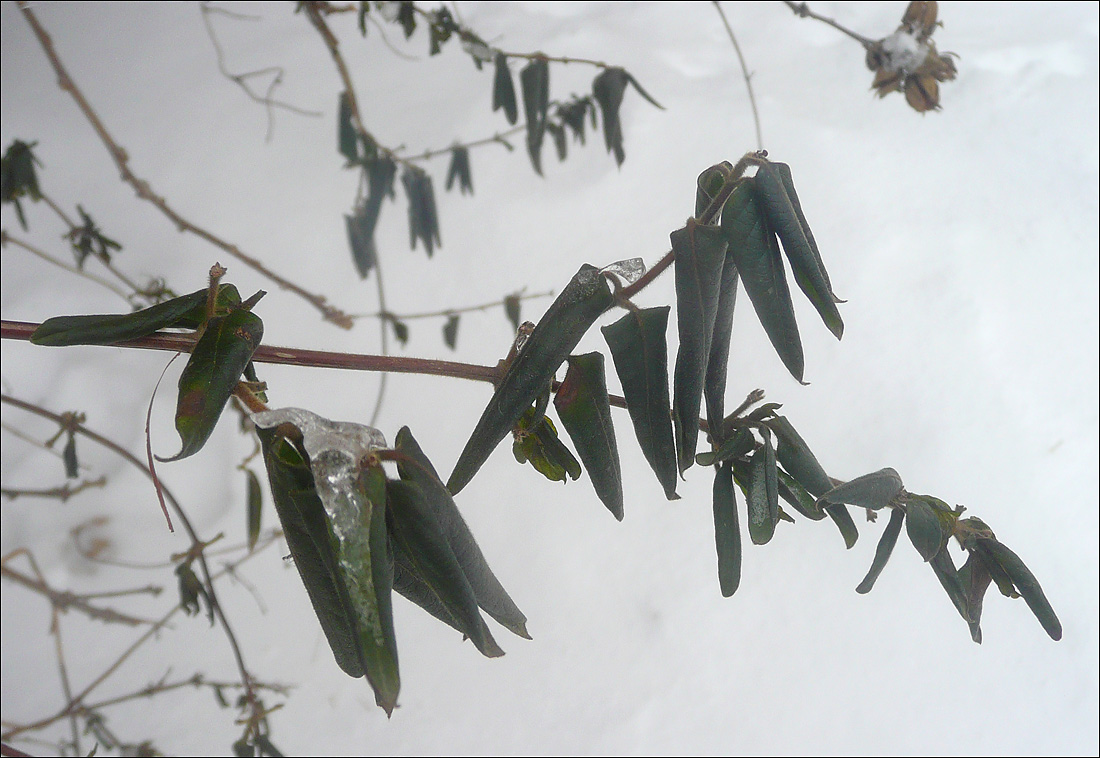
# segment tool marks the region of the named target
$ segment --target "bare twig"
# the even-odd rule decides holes
[[[747,90],[754,119],[758,150],[763,150],[763,141],[760,120],[751,81],[752,76],[749,71],[741,49],[725,14],[718,0],[714,0],[714,5],[720,17],[737,54],[745,81]]]
[[[321,112],[305,109],[273,98],[274,89],[281,83],[284,72],[283,67],[272,66],[249,72],[234,74],[228,70],[225,61],[225,55],[209,16],[219,14],[238,20],[259,20],[259,17],[236,13],[224,9],[211,6],[207,1],[199,4],[204,25],[215,51],[218,68],[222,75],[239,86],[250,99],[265,106],[267,117],[267,131],[264,140],[270,142],[273,134],[274,122],[274,108],[280,108],[299,115],[314,117],[322,116]],[[256,94],[248,82],[250,78],[272,76],[265,95]]]
[[[299,285],[277,274],[257,259],[245,253],[237,246],[224,240],[184,218],[171,207],[164,198],[156,194],[147,181],[136,176],[129,166],[129,157],[126,151],[115,141],[64,67],[48,35],[27,3],[21,1],[20,9],[35,35],[58,76],[60,88],[70,94],[105,146],[120,172],[122,179],[133,187],[139,197],[153,204],[182,231],[189,232],[203,239],[244,263],[282,288],[296,294],[319,310],[325,319],[343,328],[350,328],[353,323],[343,311],[329,304],[324,296],[310,292]]]
[[[56,590],[52,588],[41,579],[36,579],[12,568],[5,562],[0,568],[3,577],[13,581],[47,598],[55,608],[64,611],[72,608],[92,618],[107,623],[116,623],[132,626],[156,623],[146,619],[142,619],[118,612],[110,608],[104,608],[91,604],[83,597],[70,592]]]
[[[843,26],[834,20],[820,15],[810,10],[805,2],[793,2],[790,0],[784,0],[785,4],[799,17],[817,20],[830,26],[861,43],[866,49],[875,43],[874,41],[859,34]]]
[[[13,237],[4,229],[0,234],[0,246],[6,246],[10,243],[53,265],[89,280],[108,289],[125,300],[127,304],[131,304],[130,295],[113,283],[102,278],[56,258],[28,243]]]
[[[95,480],[85,480],[73,485],[66,483],[58,487],[39,489],[28,489],[0,488],[0,494],[12,500],[21,497],[34,497],[56,499],[65,502],[72,497],[90,488],[103,488],[106,484],[106,476]]]
[[[378,318],[403,321],[441,317],[489,310],[505,306],[505,300],[498,300],[491,302],[473,306],[407,314],[394,314],[383,311],[361,314],[352,314],[352,318],[356,319],[367,318]],[[519,301],[553,296],[553,291],[525,295],[517,293],[514,297]]]

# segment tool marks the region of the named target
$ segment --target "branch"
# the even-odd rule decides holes
[[[93,605],[81,596],[65,591],[54,590],[41,579],[36,579],[11,568],[5,564],[0,565],[0,575],[37,593],[48,599],[55,609],[65,611],[71,608],[79,611],[93,619],[109,623],[118,623],[130,626],[136,626],[144,624],[155,624],[155,622],[120,613],[110,608],[103,608]]]
[[[164,198],[155,193],[148,182],[135,175],[129,166],[129,157],[126,151],[115,141],[64,67],[55,50],[51,39],[26,2],[20,2],[20,9],[58,76],[60,88],[70,94],[105,146],[120,172],[122,180],[134,187],[138,197],[151,203],[176,225],[180,231],[189,232],[203,239],[244,263],[280,287],[297,295],[308,302],[321,312],[324,318],[342,328],[349,329],[353,323],[343,311],[327,303],[326,297],[310,292],[266,267],[261,261],[244,253],[239,247],[190,222],[175,211]]]
[[[352,319],[371,318],[378,318],[403,321],[441,317],[488,310],[504,306],[507,298],[473,306],[407,314],[396,314],[383,311],[372,313],[352,314]],[[554,295],[553,290],[542,293],[535,293],[528,295],[516,293],[514,296],[517,301],[548,297]]]
[[[834,28],[859,42],[866,48],[874,44],[874,41],[846,28],[834,20],[820,15],[810,10],[805,2],[797,3],[790,0],[784,0],[785,4],[798,16],[804,18],[810,18],[826,24]]]
[[[712,0],[737,54],[747,89],[754,120],[757,139],[758,150],[763,150],[763,142],[762,133],[758,111],[751,82],[751,77],[740,47],[724,12],[718,0]]]
[[[10,236],[7,231],[3,229],[0,233],[0,246],[6,247],[10,243],[42,259],[55,266],[87,279],[108,289],[125,300],[128,305],[132,305],[130,295],[113,283],[58,259],[30,244]]]
[[[43,489],[24,489],[0,488],[0,494],[12,500],[22,497],[36,497],[56,499],[64,502],[87,489],[94,488],[103,488],[106,484],[106,476],[95,480],[86,480],[72,486],[67,483],[59,487]]]

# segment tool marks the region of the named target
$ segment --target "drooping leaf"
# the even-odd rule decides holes
[[[831,288],[822,268],[816,246],[810,244],[804,222],[804,217],[788,196],[787,187],[790,171],[788,165],[768,163],[761,165],[755,178],[759,198],[770,225],[779,236],[796,281],[818,312],[825,324],[838,339],[843,336],[843,324]],[[781,174],[779,165],[784,165],[786,177]]]
[[[992,580],[983,556],[978,551],[970,551],[966,561],[958,572],[960,582],[964,590],[969,616],[969,625],[973,641],[980,644],[982,640],[980,621],[984,603],[984,596]]]
[[[778,438],[778,446],[777,453],[779,461],[787,472],[813,496],[819,497],[833,488],[832,482],[803,439],[785,416],[776,416],[766,421],[767,425]]]
[[[430,13],[430,26],[429,55],[434,56],[441,52],[443,44],[449,40],[451,36],[458,28],[449,10],[444,6]]]
[[[851,549],[856,543],[858,539],[858,530],[846,505],[839,505],[832,504],[824,506],[825,513],[831,518],[838,528],[844,540],[847,549]]]
[[[550,419],[542,414],[544,407],[531,407],[525,412],[514,430],[513,454],[518,463],[529,463],[540,473],[551,481],[564,482],[568,479],[577,480],[582,472],[581,466],[571,452],[559,438],[556,427]]]
[[[732,459],[740,458],[753,451],[756,445],[755,440],[747,427],[735,431],[717,450],[700,453],[696,458],[696,462],[700,465],[716,465]]]
[[[798,196],[795,190],[789,165],[782,163],[774,163],[773,166],[777,169],[789,199],[793,207],[799,222],[827,288],[834,301],[843,302],[833,294],[830,278],[821,258],[818,246],[804,215]]]
[[[621,383],[626,404],[639,445],[669,500],[676,499],[677,459],[670,410],[667,365],[666,332],[670,306],[630,311],[619,320],[601,330],[608,345]]]
[[[527,143],[529,155],[536,173],[542,174],[540,154],[546,125],[549,97],[549,62],[542,57],[530,61],[520,72],[520,81],[525,110]]]
[[[377,253],[374,238],[374,233],[380,214],[383,200],[386,196],[393,197],[396,172],[396,163],[389,158],[377,158],[367,162],[366,168],[368,179],[368,194],[364,201],[356,207],[354,215],[346,217],[349,243],[357,269],[362,279],[366,277],[377,261]]]
[[[606,150],[614,153],[617,164],[621,165],[625,157],[620,117],[620,109],[629,76],[622,68],[606,68],[593,80],[593,96],[601,109]]]
[[[905,506],[907,514],[906,524],[907,532],[913,545],[924,560],[929,561],[941,551],[950,535],[945,529],[933,506],[922,497],[909,495],[905,499]]]
[[[163,302],[142,310],[126,314],[65,316],[49,318],[37,328],[30,339],[33,344],[47,346],[95,345],[109,345],[146,336],[164,328],[184,328],[197,329],[202,323],[206,314],[207,290],[203,289]],[[223,310],[241,301],[234,285],[222,284],[219,288],[215,305],[217,309]]]
[[[469,160],[469,152],[467,147],[457,146],[452,149],[452,157],[446,181],[446,190],[450,191],[456,178],[459,183],[459,187],[462,194],[473,194],[473,188]]]
[[[548,120],[545,127],[552,137],[559,162],[565,161],[567,157],[567,142],[565,128],[561,125]]]
[[[199,614],[200,609],[199,599],[200,595],[207,603],[206,591],[201,581],[192,569],[190,561],[185,561],[176,566],[175,572],[178,580],[178,589],[180,597],[180,606],[186,615],[190,616]]]
[[[419,168],[407,168],[402,175],[402,183],[406,191],[408,202],[408,217],[410,233],[410,248],[415,250],[417,240],[421,240],[429,257],[434,253],[434,247],[441,245],[437,213],[431,176]]]
[[[724,597],[731,597],[736,591],[740,583],[742,551],[737,510],[737,506],[731,465],[727,463],[716,467],[713,488],[713,513],[720,589]]]
[[[670,237],[674,256],[679,344],[674,372],[674,396],[673,407],[679,466],[681,473],[694,464],[699,428],[698,420],[722,281],[722,270],[726,255],[726,239],[720,228],[697,224],[692,218],[685,228],[672,233]]]
[[[764,444],[753,455],[750,462],[750,476],[747,496],[748,506],[748,526],[750,538],[754,544],[763,545],[771,540],[778,518],[778,495],[776,454],[769,434],[764,434]]]
[[[81,225],[72,229],[68,236],[78,267],[82,269],[86,259],[90,256],[94,256],[105,263],[109,263],[112,255],[122,249],[121,244],[114,240],[105,236],[88,213],[78,204],[77,209],[82,221]]]
[[[556,113],[562,124],[568,128],[573,135],[574,139],[584,145],[586,141],[585,128],[586,116],[594,107],[590,98],[576,98],[565,104],[557,106]]]
[[[888,467],[875,472],[857,477],[832,489],[821,496],[819,503],[823,505],[827,503],[836,504],[844,503],[877,510],[886,507],[903,489],[902,481],[896,470]]]
[[[736,266],[731,256],[727,253],[721,276],[720,289],[704,383],[704,395],[708,424],[713,438],[717,429],[721,430],[725,412],[724,398],[727,381],[729,352],[739,277]]]
[[[370,10],[370,4],[369,0],[360,0],[357,11],[357,25],[363,38],[367,37],[367,27],[366,22],[367,16]]]
[[[394,336],[403,347],[406,345],[409,337],[409,329],[406,323],[394,317],[389,317],[389,321],[394,333]]]
[[[661,110],[664,110],[663,106],[658,103],[640,84],[633,75],[627,73],[627,77],[628,81],[643,98],[655,107]]]
[[[1062,637],[1062,628],[1059,620],[1037,580],[1032,573],[1014,552],[995,539],[979,539],[976,544],[990,563],[994,563],[1006,573],[1018,591],[1050,637],[1057,641]]]
[[[764,213],[754,178],[745,180],[733,191],[723,207],[721,225],[728,241],[730,254],[738,270],[745,289],[764,329],[782,361],[797,381],[802,382],[804,367],[804,357],[792,303],[783,268],[779,245]]]
[[[972,620],[967,598],[967,594],[950,554],[949,550],[943,549],[930,559],[929,564],[960,615],[969,626]],[[907,526],[912,517],[912,511],[908,511],[906,520]]]
[[[492,111],[503,109],[509,124],[514,125],[518,118],[518,111],[515,90],[506,56],[498,50],[494,59],[494,79],[492,105]]]
[[[246,527],[248,548],[250,552],[254,549],[260,534],[262,515],[262,492],[259,480],[255,473],[250,469],[245,469],[247,480],[247,496]]]
[[[436,471],[406,426],[402,427],[395,440],[395,449],[408,458],[398,460],[398,470],[402,479],[413,482],[421,488],[427,506],[431,509],[468,581],[480,607],[493,618],[519,636],[530,639],[526,626],[526,618],[496,578],[450,494],[442,483]]]
[[[67,436],[66,444],[63,449],[62,456],[63,461],[67,478],[74,479],[79,477],[79,468],[76,449],[75,434],[70,431]]]
[[[517,292],[505,297],[503,302],[506,316],[513,326],[513,331],[518,331],[520,325],[521,311],[521,305],[520,296]]]
[[[554,373],[593,323],[613,302],[612,293],[604,278],[595,267],[584,264],[543,316],[522,348],[509,365],[460,456],[448,481],[448,488],[455,495],[469,482],[496,446],[516,425],[526,410],[551,381]]]
[[[189,457],[200,450],[212,432],[224,408],[260,342],[263,334],[263,324],[260,318],[242,306],[223,316],[215,316],[209,320],[180,377],[175,425],[182,442],[181,452],[169,458],[157,458],[162,461],[174,461]]]
[[[400,687],[391,602],[392,573],[387,536],[386,474],[377,462],[365,462],[371,451],[386,445],[379,431],[359,424],[333,422],[301,409],[284,409],[254,414],[274,499],[288,545],[338,664],[349,676],[366,676],[374,691],[378,705],[391,714]]]
[[[340,93],[338,107],[338,150],[346,159],[349,166],[358,162],[358,136],[352,121],[352,115],[349,94],[345,91]]]
[[[26,143],[20,140],[14,140],[0,160],[0,197],[3,203],[11,203],[14,207],[21,226],[24,230],[28,228],[20,200],[23,197],[29,197],[33,202],[42,199],[35,167],[42,165],[32,152],[37,142]]]
[[[422,489],[410,480],[392,481],[386,482],[388,527],[394,542],[410,560],[421,579],[429,585],[451,615],[482,654],[488,657],[498,657],[503,655],[478,609],[477,598],[455,554]]]
[[[397,15],[397,21],[402,27],[406,39],[409,39],[414,32],[416,27],[415,7],[415,3],[410,1],[401,1]]]
[[[793,477],[782,469],[777,469],[777,482],[780,497],[793,507],[796,511],[805,517],[815,521],[825,519],[827,514],[817,503],[812,495]]]
[[[446,344],[452,350],[456,350],[457,335],[460,318],[458,314],[451,314],[443,327],[443,337]]]
[[[905,511],[899,508],[893,508],[890,518],[880,538],[872,564],[866,576],[858,586],[856,592],[863,594],[870,592],[890,557],[900,534],[905,516]]]
[[[568,357],[568,371],[554,398],[555,408],[578,453],[584,467],[588,472],[597,495],[618,521],[623,519],[623,494],[621,468],[614,431],[605,376],[603,355],[597,352]]]

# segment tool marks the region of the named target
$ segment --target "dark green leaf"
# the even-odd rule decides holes
[[[183,562],[176,567],[175,572],[178,578],[178,586],[180,597],[180,607],[189,616],[198,614],[200,610],[199,596],[205,599],[206,593],[202,583],[196,575],[189,562]]]
[[[504,308],[506,316],[512,324],[514,331],[518,331],[520,325],[521,311],[521,306],[520,295],[517,293],[509,295],[504,298]]]
[[[393,329],[395,337],[403,347],[406,345],[409,337],[409,330],[406,323],[396,318],[390,317],[389,321]]]
[[[583,145],[585,144],[585,120],[590,108],[594,108],[590,98],[577,98],[564,105],[558,105],[557,114],[562,124],[566,126],[572,133],[575,139]]]
[[[459,187],[462,194],[473,194],[473,188],[469,160],[469,152],[467,148],[462,146],[457,146],[452,149],[452,157],[446,181],[446,190],[450,191],[456,178],[459,183]]]
[[[554,403],[557,413],[570,437],[600,499],[618,521],[623,519],[623,495],[621,469],[606,386],[603,355],[597,352],[568,357],[568,371],[554,398]]]
[[[844,540],[847,549],[851,549],[856,543],[858,539],[858,531],[846,505],[826,505],[824,508],[826,513],[834,522],[838,528]]]
[[[670,237],[674,256],[679,344],[674,373],[674,425],[676,430],[679,467],[681,473],[694,463],[699,429],[699,414],[721,287],[723,266],[726,256],[726,242],[721,228],[699,225],[691,218],[685,228],[672,233]]]
[[[410,234],[410,248],[415,250],[417,239],[422,241],[429,257],[433,254],[435,246],[441,246],[437,212],[431,178],[425,171],[415,168],[408,168],[402,175],[402,183],[405,188],[408,201],[408,215]]]
[[[439,54],[443,43],[450,39],[451,35],[457,28],[450,11],[446,7],[442,7],[431,14],[430,35],[430,47],[429,51],[430,57]]]
[[[94,256],[108,264],[113,253],[122,250],[121,244],[105,236],[82,206],[78,205],[77,209],[82,221],[82,225],[71,230],[68,236],[71,244],[78,267],[82,268],[87,257]]]
[[[755,180],[764,211],[771,226],[779,236],[797,283],[817,310],[828,328],[839,340],[843,333],[843,324],[827,278],[823,271],[815,245],[810,244],[801,209],[796,210],[787,192],[787,187],[790,176],[789,165],[766,163],[759,168]],[[785,169],[785,176],[781,174],[780,165]]]
[[[427,506],[431,509],[468,581],[480,607],[493,618],[519,636],[530,639],[526,626],[526,617],[518,608],[493,573],[453,499],[439,478],[436,471],[406,426],[398,432],[394,448],[408,457],[397,461],[401,478],[413,482],[422,489]]]
[[[643,98],[651,104],[659,109],[664,110],[664,109],[638,82],[631,74],[627,73],[626,75],[629,82]]]
[[[27,143],[20,140],[14,140],[0,160],[0,195],[3,203],[10,203],[14,205],[21,227],[26,231],[27,225],[20,201],[21,197],[28,196],[33,202],[42,199],[34,165],[42,165],[33,154],[32,150],[38,142]]]
[[[697,191],[694,217],[699,218],[718,194],[732,170],[732,165],[726,160],[703,171],[697,179]]]
[[[782,180],[788,197],[793,207],[799,222],[811,249],[816,263],[830,294],[836,302],[844,302],[835,296],[832,290],[830,278],[821,258],[818,247],[801,207],[794,185],[789,165],[782,163],[774,163],[773,166],[777,169]]]
[[[815,500],[803,486],[784,470],[777,469],[777,482],[780,497],[787,502],[798,512],[805,517],[815,521],[824,519],[826,515],[825,511],[818,506]]]
[[[885,468],[878,471],[857,477],[832,489],[820,497],[819,504],[849,504],[877,510],[889,505],[897,495],[903,491],[902,479],[893,468]]]
[[[666,337],[667,323],[670,306],[630,311],[619,320],[601,330],[610,349],[639,445],[669,499],[676,499],[677,462],[669,402]]]
[[[182,441],[181,452],[170,458],[157,458],[163,461],[176,461],[190,456],[199,451],[208,439],[263,335],[262,319],[243,307],[226,315],[211,318],[194,348],[180,378],[175,424]]]
[[[370,4],[369,0],[361,0],[357,12],[357,24],[361,34],[365,38],[367,35],[367,27],[366,22],[367,16],[370,10]]]
[[[488,657],[498,657],[503,654],[480,614],[475,594],[437,519],[421,488],[409,481],[387,481],[388,507],[387,511],[390,533],[395,543],[409,559],[422,580],[429,585],[466,636],[470,638],[479,651]]]
[[[495,70],[494,77],[492,108],[494,112],[499,109],[503,109],[509,124],[514,125],[518,118],[518,111],[515,90],[506,56],[498,51],[494,59]]]
[[[932,505],[918,496],[909,496],[904,499],[908,518],[906,522],[907,532],[914,546],[925,561],[929,561],[942,550],[950,535],[944,528],[943,524]]]
[[[469,482],[496,446],[516,425],[538,395],[543,392],[552,379],[555,372],[592,324],[614,301],[605,279],[595,267],[584,264],[543,316],[522,348],[509,365],[460,456],[448,481],[448,487],[455,495]]]
[[[258,478],[252,470],[246,468],[247,486],[247,538],[248,548],[250,552],[254,549],[259,537],[261,527],[262,507],[262,491]]]
[[[397,16],[397,22],[402,26],[405,38],[409,39],[414,32],[416,27],[415,8],[415,2],[403,1],[400,4]]]
[[[1061,640],[1062,630],[1060,622],[1037,580],[1032,573],[1014,552],[995,539],[979,539],[977,545],[991,563],[996,563],[1010,578],[1018,591],[1050,637],[1054,640]]]
[[[764,445],[755,452],[750,462],[749,486],[747,495],[748,507],[748,527],[751,540],[754,544],[763,545],[771,540],[778,518],[778,495],[776,454],[769,434],[764,434]]]
[[[34,344],[46,346],[109,345],[146,336],[162,328],[199,328],[206,316],[207,289],[202,289],[184,296],[175,298],[139,311],[126,314],[67,316],[50,318],[40,325],[32,335],[30,341]],[[216,305],[219,310],[241,301],[234,285],[220,285]]]
[[[352,165],[358,162],[358,135],[352,123],[352,115],[349,96],[346,91],[339,94],[338,120],[338,150],[347,160],[347,165]]]
[[[856,590],[858,593],[865,594],[871,591],[878,577],[888,561],[897,542],[905,517],[905,512],[899,508],[891,509],[890,519],[880,538],[872,564],[866,576],[858,586]]]
[[[730,195],[722,211],[721,225],[729,244],[729,251],[739,272],[746,291],[769,338],[784,364],[795,378],[801,383],[804,370],[804,357],[792,303],[784,272],[778,243],[763,211],[754,179],[745,179]]]
[[[606,68],[593,80],[593,96],[601,108],[605,145],[608,152],[613,152],[619,166],[624,160],[623,138],[620,117],[620,109],[629,76],[622,68]]]
[[[567,144],[565,128],[561,125],[548,120],[546,127],[552,138],[554,143],[557,156],[560,161],[565,161],[567,157]]]
[[[79,477],[79,470],[74,433],[70,431],[67,436],[67,440],[63,450],[62,457],[67,478],[73,479]]]
[[[371,161],[367,164],[368,184],[368,194],[364,202],[357,206],[354,215],[346,216],[347,230],[354,261],[361,277],[365,278],[377,262],[377,253],[374,238],[374,233],[380,214],[382,202],[387,195],[393,197],[394,193],[393,186],[396,173],[396,164],[391,160],[383,158]]]
[[[766,421],[767,425],[778,437],[778,458],[784,469],[809,493],[817,497],[832,489],[832,482],[803,439],[785,416],[777,416]]]
[[[540,154],[546,123],[549,98],[549,62],[545,59],[539,58],[531,61],[520,73],[520,80],[525,112],[528,151],[536,173],[542,174]]]
[[[721,276],[720,290],[705,377],[704,392],[708,424],[713,438],[720,439],[724,415],[724,398],[727,381],[729,351],[733,325],[733,318],[738,286],[739,275],[732,257],[727,253]]]
[[[716,465],[735,458],[740,458],[753,451],[756,445],[755,441],[750,431],[746,427],[738,430],[733,434],[715,451],[702,453],[696,457],[696,462],[700,465]]]
[[[969,625],[973,641],[980,644],[982,640],[982,634],[980,626],[980,619],[983,608],[985,594],[992,580],[983,557],[978,551],[970,551],[967,560],[958,572],[960,582],[964,590],[969,616]]]
[[[967,594],[948,550],[943,548],[929,562],[932,569],[960,615],[970,626],[971,623],[971,613],[968,605]],[[908,525],[912,517],[912,511],[908,511],[906,521]]]
[[[457,335],[460,318],[458,314],[451,314],[443,327],[443,337],[446,344],[450,349],[455,350],[456,348]]]
[[[261,734],[256,736],[256,745],[259,749],[262,755],[269,756],[272,758],[283,758],[283,754],[277,749],[266,735]]]
[[[232,747],[232,751],[236,758],[254,758],[255,754],[255,750],[252,744],[244,736],[233,743]]]
[[[713,512],[720,587],[723,597],[731,597],[736,591],[740,583],[742,552],[735,492],[731,465],[727,463],[716,467],[713,489]]]

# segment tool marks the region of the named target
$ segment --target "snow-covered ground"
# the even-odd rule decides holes
[[[220,592],[255,676],[296,685],[271,720],[273,742],[287,753],[719,753],[1094,754],[1098,751],[1097,473],[1098,25],[1096,4],[941,4],[937,46],[958,53],[959,79],[941,86],[943,112],[916,115],[898,93],[878,101],[859,44],[822,24],[796,18],[782,3],[725,5],[750,68],[770,156],[789,163],[838,295],[847,330],[838,344],[797,292],[809,387],[786,374],[745,299],[736,313],[727,404],[763,386],[839,479],[893,465],[911,490],[935,495],[987,521],[1039,577],[1066,630],[1062,642],[1051,642],[1022,602],[988,595],[979,648],[927,567],[904,540],[870,596],[856,595],[882,525],[860,523],[862,539],[848,552],[829,522],[782,525],[767,548],[746,547],[742,589],[723,600],[717,587],[708,471],[689,470],[680,502],[666,502],[635,444],[625,413],[616,416],[625,473],[626,521],[615,523],[584,479],[563,487],[517,465],[504,444],[457,500],[497,574],[529,617],[533,642],[498,634],[507,656],[489,661],[415,606],[395,601],[403,680],[399,708],[388,722],[364,684],[335,667],[296,572],[275,548],[253,559]],[[629,91],[622,110],[627,160],[619,170],[595,133],[561,165],[545,147],[545,179],[534,175],[522,148],[483,147],[471,152],[475,197],[442,192],[447,159],[432,162],[444,245],[432,259],[408,250],[404,200],[386,206],[378,237],[391,311],[407,313],[483,303],[517,290],[559,290],[581,263],[659,257],[693,208],[696,174],[757,147],[739,62],[711,3],[460,3],[461,19],[498,48],[605,60],[626,67],[666,109],[660,112]],[[213,17],[232,71],[284,66],[278,98],[324,114],[312,119],[276,110],[273,141],[265,144],[266,112],[219,74],[197,4],[52,4],[34,7],[71,72],[140,175],[184,215],[354,313],[378,309],[374,281],[356,277],[343,230],[356,185],[335,149],[338,78],[320,38],[290,4],[247,7],[261,22]],[[380,349],[375,321],[345,332],[321,322],[314,310],[195,237],[179,233],[126,185],[51,70],[14,3],[2,5],[2,144],[37,139],[43,188],[68,210],[79,203],[125,248],[116,261],[135,277],[162,276],[181,293],[202,287],[208,266],[220,259],[241,291],[271,290],[259,307],[269,344],[364,352]],[[144,572],[89,564],[73,550],[69,530],[95,517],[111,558],[155,563],[188,545],[183,534],[168,535],[148,480],[106,452],[80,442],[81,461],[111,484],[63,503],[25,498],[2,502],[2,553],[30,547],[52,585],[81,592],[161,583],[165,595],[118,604],[147,618],[162,614],[174,597],[172,568]],[[391,25],[388,49],[375,27],[361,40],[352,13],[334,20],[370,129],[382,142],[415,151],[488,136],[507,124],[491,107],[491,66],[479,73],[455,45],[429,60],[424,28],[407,45]],[[58,411],[85,410],[89,425],[138,453],[144,448],[144,411],[167,354],[107,348],[48,349],[3,342],[3,391]],[[4,728],[50,715],[62,705],[46,601],[7,581],[2,584],[2,709]],[[408,424],[438,468],[448,472],[489,396],[488,385],[430,377],[392,376],[379,426],[388,439]],[[227,419],[198,456],[159,468],[204,535],[243,539],[245,479],[233,466],[253,448]],[[224,753],[240,732],[208,691],[185,691],[104,710],[115,733],[175,753]],[[20,320],[120,310],[117,296],[10,246],[3,249],[2,316]],[[169,676],[236,677],[223,634],[200,617],[178,620],[97,692],[107,698]],[[371,374],[266,366],[272,403],[365,423],[379,381]],[[442,344],[442,320],[414,322],[405,354],[492,364],[508,350],[512,329],[499,310],[463,316],[455,354]],[[137,634],[67,613],[62,628],[75,690],[95,678]],[[61,464],[4,430],[3,487],[44,487],[62,482]],[[874,39],[893,33],[905,3],[814,3],[812,8]],[[42,204],[28,205],[29,235],[6,205],[3,229],[65,258],[59,222]],[[174,453],[172,386],[183,361],[176,361],[158,395],[152,427],[155,450]],[[551,67],[551,97],[587,92],[595,69],[575,64]],[[5,405],[2,422],[44,440],[56,430]],[[664,276],[638,299],[643,306],[672,302],[672,276]],[[595,329],[578,350],[604,349]],[[533,320],[550,302],[523,303]],[[43,734],[65,740],[67,723]]]

